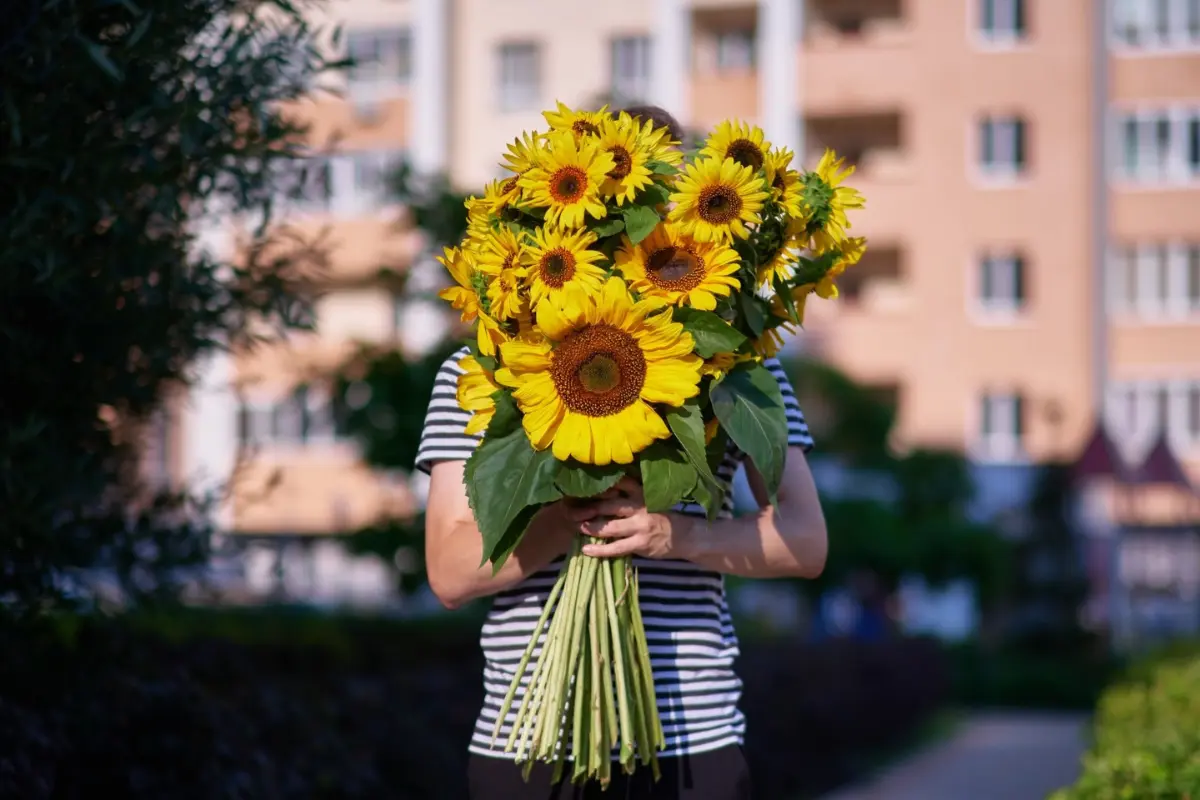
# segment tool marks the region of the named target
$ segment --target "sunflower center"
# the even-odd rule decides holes
[[[657,250],[647,259],[646,274],[649,281],[659,288],[678,291],[687,291],[699,285],[704,277],[703,262],[695,252],[689,248],[667,246]]]
[[[540,272],[543,282],[554,288],[560,288],[574,276],[576,263],[575,257],[570,251],[563,248],[556,248],[545,253],[540,260]]]
[[[755,170],[761,169],[765,161],[765,155],[760,147],[748,139],[737,139],[730,143],[726,150],[726,156],[732,159],[741,165],[750,167]]]
[[[589,325],[558,344],[553,352],[550,373],[559,394],[569,410],[592,417],[602,417],[614,415],[638,400],[646,378],[647,364],[640,348],[630,335],[608,324]]]
[[[583,197],[587,187],[587,175],[581,168],[571,166],[560,168],[554,173],[549,182],[550,192],[554,201],[561,204],[568,204],[576,202]]]
[[[722,225],[727,224],[738,218],[742,210],[742,199],[734,188],[727,185],[719,184],[705,187],[701,190],[697,207],[699,216],[706,222],[716,225]]]
[[[608,177],[614,180],[620,180],[628,176],[632,170],[632,158],[629,152],[623,146],[614,146],[607,151],[612,155],[615,167],[607,173]]]
[[[513,266],[516,259],[516,253],[512,252],[508,252],[505,256],[501,266],[501,272],[507,271]]]
[[[572,125],[572,130],[576,136],[591,135],[599,135],[599,129],[595,124],[583,119],[576,119]]]
[[[786,191],[786,185],[782,171],[774,177],[772,184],[772,188],[781,192]]]

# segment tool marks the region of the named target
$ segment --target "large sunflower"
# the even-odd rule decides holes
[[[547,147],[539,150],[537,164],[520,177],[519,182],[527,202],[546,209],[545,220],[551,226],[574,229],[582,226],[587,215],[600,219],[607,213],[606,208],[599,195],[600,187],[615,166],[615,161],[609,153],[600,150],[596,137],[586,137],[577,141],[570,133],[555,133],[547,137]]]
[[[802,177],[799,172],[790,168],[794,156],[789,148],[781,148],[768,151],[764,167],[766,182],[773,200],[780,205],[790,218],[802,218],[804,214],[802,199],[803,188]]]
[[[682,229],[699,242],[727,242],[734,238],[746,238],[750,232],[746,225],[759,223],[759,213],[767,196],[762,179],[749,167],[742,166],[730,159],[723,161],[709,157],[688,164],[676,182],[676,190],[669,199],[676,205],[670,212],[670,219],[679,223]]]
[[[468,355],[459,360],[457,365],[465,371],[457,378],[457,400],[460,407],[464,410],[472,412],[472,417],[465,428],[466,435],[475,435],[483,433],[491,422],[495,412],[495,405],[493,394],[502,388],[495,382],[492,372],[487,370],[472,356]]]
[[[699,156],[722,160],[729,159],[756,172],[764,168],[771,145],[765,139],[764,133],[760,128],[740,122],[727,121],[719,124],[707,141]]]
[[[543,111],[543,116],[554,131],[570,131],[577,138],[588,136],[595,136],[599,134],[601,123],[609,117],[607,104],[597,111],[578,111],[571,109],[560,101],[557,105],[557,111]]]
[[[605,258],[602,252],[588,248],[598,240],[594,233],[584,230],[569,232],[558,231],[540,227],[534,234],[534,242],[523,249],[522,259],[528,273],[532,306],[536,307],[546,297],[556,297],[565,292],[572,292],[577,289],[592,292],[598,292],[604,283],[605,270],[596,265]]]
[[[535,450],[551,447],[555,458],[599,465],[631,463],[635,455],[656,440],[671,436],[667,425],[651,404],[678,406],[698,394],[702,360],[693,353],[694,340],[655,300],[633,302],[623,281],[611,277],[601,291],[580,297],[581,302],[540,304],[536,322],[546,338],[511,340],[500,346],[504,367],[495,372],[498,383],[514,388],[514,397],[523,414],[523,426]]]
[[[600,149],[610,155],[614,161],[614,168],[607,173],[605,182],[601,185],[601,194],[615,198],[618,206],[633,201],[638,192],[650,185],[653,180],[651,171],[647,166],[650,154],[639,139],[640,126],[627,114],[622,111],[617,119],[609,117],[601,121],[598,137]]]
[[[812,216],[809,227],[813,228],[811,249],[819,255],[839,246],[846,238],[846,229],[850,227],[846,212],[849,208],[863,208],[865,200],[856,189],[840,185],[855,172],[854,166],[843,169],[844,159],[838,158],[831,149],[826,149],[815,171],[815,179],[809,177],[805,193],[809,212]]]
[[[626,236],[615,258],[616,264],[634,291],[645,297],[658,297],[673,305],[686,304],[698,309],[711,311],[716,308],[717,297],[727,296],[741,285],[735,276],[739,267],[738,255],[731,247],[720,243],[701,243],[682,233],[674,224],[662,223],[645,239],[636,245]]]

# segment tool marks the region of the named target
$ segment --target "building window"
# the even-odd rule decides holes
[[[981,396],[977,454],[983,460],[998,461],[1011,461],[1024,457],[1025,402],[1021,395],[1010,393],[990,393]]]
[[[331,442],[339,438],[337,415],[334,402],[324,393],[310,387],[299,386],[288,397],[273,403],[242,403],[238,415],[239,442],[244,446],[299,446]]]
[[[1145,243],[1114,248],[1109,261],[1109,307],[1112,314],[1151,320],[1168,320],[1195,319],[1200,317],[1200,242],[1184,243]]]
[[[1186,50],[1200,48],[1200,0],[1112,0],[1112,35],[1114,43],[1120,49],[1156,51]]]
[[[1127,456],[1135,460],[1153,445],[1158,436],[1165,434],[1169,444],[1178,454],[1187,455],[1200,450],[1200,379],[1186,379],[1170,381],[1132,381],[1116,383],[1109,386],[1106,401],[1108,425],[1116,440],[1122,444]]]
[[[1180,423],[1181,433],[1179,437],[1189,450],[1200,448],[1200,380],[1186,385],[1183,391],[1183,405]]]
[[[978,291],[978,301],[984,310],[1003,312],[1018,312],[1024,309],[1027,297],[1026,282],[1026,263],[1023,257],[1017,254],[987,255],[979,260]]]
[[[1118,112],[1115,121],[1116,146],[1118,155],[1115,166],[1118,177],[1134,183],[1153,184],[1189,183],[1200,179],[1200,108],[1175,108],[1158,110]]]
[[[385,31],[358,31],[347,34],[347,55],[351,62],[348,68],[348,79],[351,85],[390,83],[408,83],[412,74],[412,36],[408,29]]]
[[[1024,39],[1027,32],[1024,0],[978,0],[978,31],[985,40],[991,42],[1012,42]]]
[[[985,176],[1000,178],[1023,175],[1027,166],[1027,124],[1022,118],[1013,117],[986,117],[979,122],[979,165]]]
[[[536,43],[503,43],[499,49],[499,101],[501,109],[507,111],[529,110],[538,108],[541,101],[540,48]]]
[[[610,86],[614,101],[619,104],[643,101],[648,97],[651,65],[650,40],[647,36],[616,37],[611,43]]]
[[[754,30],[749,29],[729,30],[717,33],[715,37],[715,67],[718,72],[746,72],[754,69],[756,61],[756,39]]]

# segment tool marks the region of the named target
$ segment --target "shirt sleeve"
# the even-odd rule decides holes
[[[784,402],[788,427],[788,446],[793,447],[799,447],[806,453],[812,450],[815,445],[807,423],[798,403],[794,390],[780,362],[774,358],[765,359],[764,364],[776,379],[779,385]]]
[[[464,348],[447,358],[438,371],[425,419],[415,464],[416,469],[429,474],[435,462],[465,460],[469,458],[482,439],[482,435],[466,435],[465,429],[472,415],[460,407],[457,400],[457,388],[458,376],[464,373],[458,362],[469,351]]]

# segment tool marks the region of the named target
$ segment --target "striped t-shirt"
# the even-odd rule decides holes
[[[738,707],[742,685],[732,667],[739,649],[726,600],[722,575],[684,561],[634,558],[639,574],[639,595],[666,746],[660,756],[695,754],[742,742],[746,722]],[[482,631],[481,646],[484,657],[485,700],[469,749],[478,755],[513,758],[503,750],[522,695],[518,694],[494,747],[490,744],[496,719],[519,661],[562,564],[562,558],[495,597]],[[457,406],[457,378],[463,371],[457,363],[467,352],[465,348],[447,359],[437,375],[415,466],[428,473],[435,462],[468,459],[480,440],[463,432],[471,415]],[[787,412],[789,445],[808,451],[813,443],[791,385],[777,359],[764,362],[780,384]],[[733,515],[730,486],[743,454],[730,446],[716,475],[726,488],[721,518]],[[703,515],[703,508],[691,503],[675,509],[686,514]],[[532,665],[523,679],[529,680]]]

